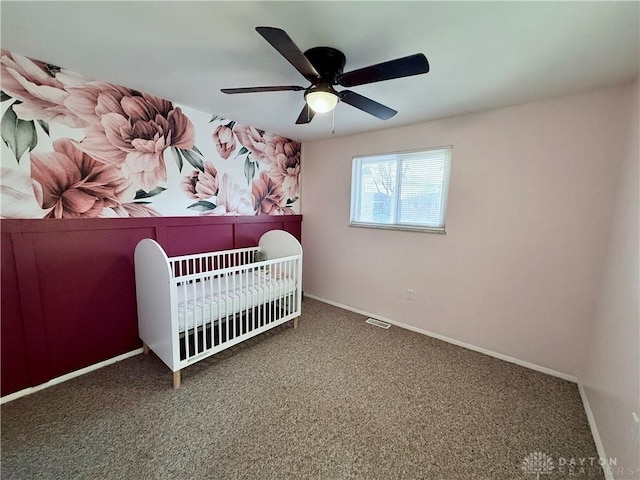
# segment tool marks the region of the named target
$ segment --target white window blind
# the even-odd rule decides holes
[[[355,226],[433,231],[444,233],[452,147],[448,146],[416,151],[353,157],[350,225]]]

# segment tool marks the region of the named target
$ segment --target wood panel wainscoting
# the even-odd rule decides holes
[[[1,238],[1,396],[44,383],[52,379],[140,348],[142,344],[138,337],[133,255],[137,243],[144,238],[153,238],[172,256],[245,247],[257,245],[262,234],[273,229],[285,230],[301,240],[302,215],[283,216],[217,217],[161,217],[151,218],[0,220]]]

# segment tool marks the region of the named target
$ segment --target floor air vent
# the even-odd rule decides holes
[[[387,329],[391,326],[390,324],[376,319],[370,318],[369,318],[364,322],[382,328]]]

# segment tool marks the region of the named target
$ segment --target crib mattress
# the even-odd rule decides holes
[[[264,304],[293,293],[297,287],[294,279],[286,277],[276,278],[262,271],[248,271],[195,283],[178,285],[177,290],[179,331],[184,332],[186,328],[190,329],[220,319],[224,319],[242,311]]]

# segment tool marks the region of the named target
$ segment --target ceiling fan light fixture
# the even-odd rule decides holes
[[[337,94],[327,89],[317,88],[318,89],[309,90],[305,95],[306,102],[313,111],[317,113],[324,113],[329,112],[334,109],[338,102],[338,98]]]

